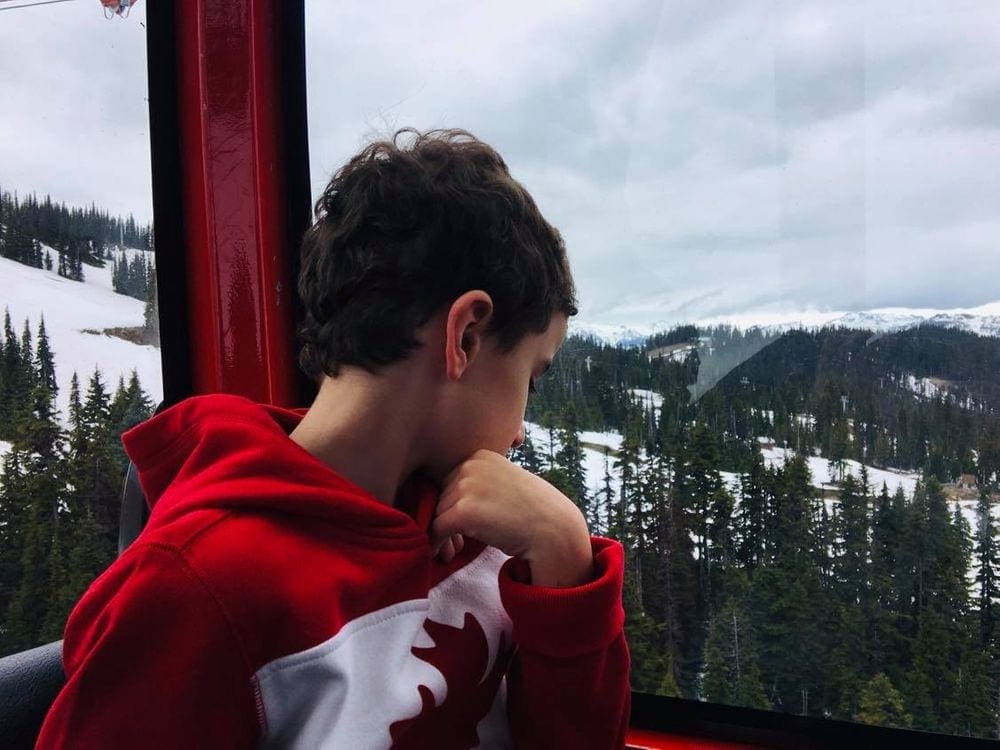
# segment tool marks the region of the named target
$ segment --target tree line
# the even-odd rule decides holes
[[[63,204],[55,204],[48,195],[41,201],[33,194],[21,200],[14,194],[0,190],[0,256],[37,268],[56,271],[60,276],[77,281],[85,281],[84,266],[103,267],[108,259],[114,261],[113,282],[115,291],[145,301],[148,296],[149,263],[143,253],[136,254],[131,261],[119,260],[112,253],[112,246],[124,246],[145,250],[152,250],[151,227],[138,225],[131,215],[126,219],[111,216],[93,205],[88,209],[68,208]]]
[[[112,283],[114,291],[145,302],[151,300],[150,289],[155,283],[155,266],[147,257],[145,253],[133,253],[130,259],[126,253],[115,253],[112,258]]]
[[[740,472],[750,464],[752,438],[765,435],[802,453],[817,452],[835,461],[857,460],[876,467],[928,472],[945,484],[964,474],[996,474],[1000,465],[1000,339],[954,330],[924,326],[877,337],[869,331],[840,329],[798,330],[777,334],[757,329],[683,327],[655,337],[641,347],[610,346],[591,339],[571,337],[563,346],[528,409],[528,419],[543,424],[553,421],[571,401],[583,430],[623,429],[636,389],[649,389],[661,395],[662,406],[644,406],[639,432],[646,448],[696,419],[706,423],[720,438],[721,469]],[[650,353],[674,343],[688,343],[692,349],[682,359],[654,358]],[[942,386],[935,396],[918,395],[911,387],[912,378],[932,378]]]
[[[2,458],[0,478],[0,656],[59,639],[70,610],[87,586],[116,556],[121,486],[127,461],[119,441],[120,433],[150,416],[153,406],[134,371],[128,381],[121,378],[112,392],[96,368],[83,387],[75,372],[71,380],[67,426],[61,424],[54,404],[58,390],[54,360],[43,319],[33,337],[27,319],[20,337],[15,334],[8,312],[4,320],[0,351],[0,439],[11,446]]]
[[[57,249],[71,246],[75,242],[90,244],[102,247],[117,245],[143,250],[152,250],[151,227],[137,222],[132,215],[124,218],[111,216],[109,212],[99,209],[93,203],[89,208],[68,207],[63,203],[55,203],[48,194],[40,199],[33,193],[23,197],[0,188],[0,224],[15,236],[33,239]]]

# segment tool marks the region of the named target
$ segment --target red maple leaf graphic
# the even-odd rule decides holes
[[[496,660],[487,675],[489,653],[487,640],[481,625],[471,613],[466,613],[462,629],[426,619],[423,627],[435,644],[430,648],[412,647],[411,653],[438,669],[444,677],[447,685],[447,697],[440,706],[436,706],[432,691],[425,685],[417,686],[422,703],[420,714],[394,723],[390,726],[393,750],[408,750],[412,748],[434,748],[465,750],[478,746],[479,739],[476,727],[490,710],[511,656],[505,632],[501,634]]]

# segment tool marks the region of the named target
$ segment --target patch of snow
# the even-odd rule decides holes
[[[904,378],[904,386],[909,390],[921,396],[929,398],[936,398],[942,393],[942,389],[929,378],[926,377],[918,378],[911,374],[907,374]]]
[[[901,472],[867,466],[869,491],[879,493],[884,482],[887,486],[889,494],[893,494],[900,486],[908,497],[912,496],[917,482],[920,478],[920,474],[912,472]],[[807,456],[806,461],[812,477],[813,486],[823,488],[836,488],[840,477],[831,475],[832,468],[829,460],[820,456]],[[794,450],[774,447],[770,448],[762,448],[762,455],[766,466],[770,468],[779,468],[796,455]],[[856,479],[860,479],[862,463],[852,460],[848,460],[844,462],[845,477],[849,473]]]
[[[630,394],[642,403],[643,407],[647,409],[651,406],[658,411],[662,407],[663,399],[662,395],[653,391],[642,389],[628,389]]]
[[[740,474],[734,472],[720,471],[719,473],[723,483],[724,487],[734,499],[738,503],[741,497],[741,483]]]
[[[129,378],[133,369],[137,371],[142,387],[156,404],[162,399],[162,375],[160,353],[156,347],[138,345],[112,336],[83,333],[83,329],[102,330],[107,328],[143,326],[145,305],[139,300],[115,293],[111,287],[111,262],[103,268],[83,267],[85,281],[77,282],[61,277],[55,272],[31,267],[0,257],[0,304],[9,310],[15,332],[20,336],[25,318],[29,319],[33,345],[37,345],[37,330],[43,316],[54,359],[59,390],[56,404],[63,422],[67,419],[70,383],[73,372],[77,372],[80,381],[81,397],[85,397],[87,384],[95,368],[99,366],[105,386],[112,392],[120,377]]]

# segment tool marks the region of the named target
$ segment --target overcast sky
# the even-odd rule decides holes
[[[695,319],[753,310],[855,310],[886,306],[967,307],[1000,299],[1000,2],[973,2],[657,2],[607,2],[367,3],[307,0],[307,42],[311,157],[314,191],[368,138],[403,126],[467,128],[496,147],[567,241],[582,300],[581,317],[591,322],[637,324]],[[80,1],[0,14],[0,186],[48,192],[70,203],[95,202],[114,211],[150,215],[142,1],[127,21],[105,22],[97,2]]]

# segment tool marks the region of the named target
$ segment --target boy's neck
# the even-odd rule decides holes
[[[333,470],[386,504],[393,505],[399,487],[422,462],[416,450],[421,443],[425,416],[419,399],[410,398],[410,394],[421,391],[416,367],[393,367],[387,374],[375,376],[358,368],[345,368],[337,378],[326,377],[315,400],[290,438]]]

